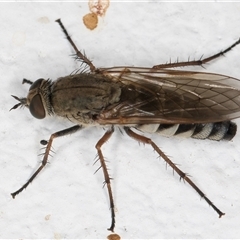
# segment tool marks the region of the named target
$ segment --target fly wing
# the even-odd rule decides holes
[[[120,67],[118,68],[100,69],[102,74],[112,78],[113,81],[122,82],[122,94],[119,102],[109,106],[100,113],[98,122],[101,124],[126,124],[175,123],[203,123],[224,121],[240,117],[240,81],[236,79],[227,76],[209,73],[194,72],[190,71],[166,70],[158,70],[147,68],[128,68]]]

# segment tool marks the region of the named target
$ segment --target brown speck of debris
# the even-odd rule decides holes
[[[111,235],[107,236],[107,239],[112,240],[119,240],[122,238],[117,234],[109,234]]]
[[[96,14],[94,13],[88,13],[90,14],[86,14],[83,18],[83,21],[85,25],[88,29],[92,30],[96,28],[98,23],[98,18]]]
[[[49,214],[45,216],[45,220],[47,221],[50,220],[51,215]]]
[[[44,16],[45,17],[41,17],[36,20],[39,22],[45,24],[49,23],[50,21],[48,17]]]
[[[97,15],[103,17],[101,16],[105,15],[105,13],[110,4],[110,0],[89,0],[89,8],[91,12],[96,14]]]

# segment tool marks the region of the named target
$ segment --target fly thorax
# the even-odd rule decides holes
[[[96,116],[99,114],[110,105],[116,103],[120,100],[121,90],[120,83],[113,82],[112,80],[102,76],[84,73],[72,75],[60,78],[53,82],[51,89],[51,103],[54,113],[59,116],[65,117],[70,119],[75,118],[79,122],[86,122],[94,121]]]

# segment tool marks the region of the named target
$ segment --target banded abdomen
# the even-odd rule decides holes
[[[237,125],[234,123],[230,121],[226,121],[224,122],[211,123],[199,124],[153,124],[148,125],[146,124],[137,126],[136,128],[142,131],[147,132],[155,132],[167,137],[175,136],[184,137],[190,137],[198,139],[206,139],[219,141],[220,140],[230,140],[235,136],[237,129]]]

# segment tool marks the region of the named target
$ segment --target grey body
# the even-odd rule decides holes
[[[85,125],[95,125],[98,123],[93,119],[100,114],[102,110],[108,106],[113,104],[119,102],[121,93],[121,83],[112,82],[107,78],[100,75],[82,74],[78,74],[60,78],[51,85],[51,93],[46,100],[49,101],[52,107],[52,111],[59,116],[68,118],[71,121]]]
[[[27,99],[27,103],[30,107],[30,110],[34,117],[42,118],[35,115],[40,107],[40,112],[44,109],[44,115],[56,115],[67,119],[80,125],[89,126],[103,125],[102,115],[105,117],[106,125],[121,125],[133,127],[143,132],[157,133],[167,137],[173,136],[188,137],[199,139],[222,140],[231,140],[235,135],[237,128],[236,124],[230,121],[226,121],[214,123],[188,123],[170,124],[163,122],[156,123],[156,119],[151,125],[151,120],[148,124],[141,120],[141,114],[148,115],[151,117],[153,110],[156,111],[156,108],[159,108],[159,113],[162,112],[160,99],[154,96],[150,96],[149,92],[142,88],[131,84],[127,85],[115,79],[110,78],[101,74],[81,73],[60,78],[53,82],[49,80],[39,79],[30,87],[29,93]],[[132,116],[140,116],[132,123],[124,122],[125,117],[119,117],[119,121],[114,124],[107,123],[107,117],[113,117],[121,113],[125,116],[127,111]],[[35,105],[34,97],[41,97],[42,106],[39,106],[39,100]]]

